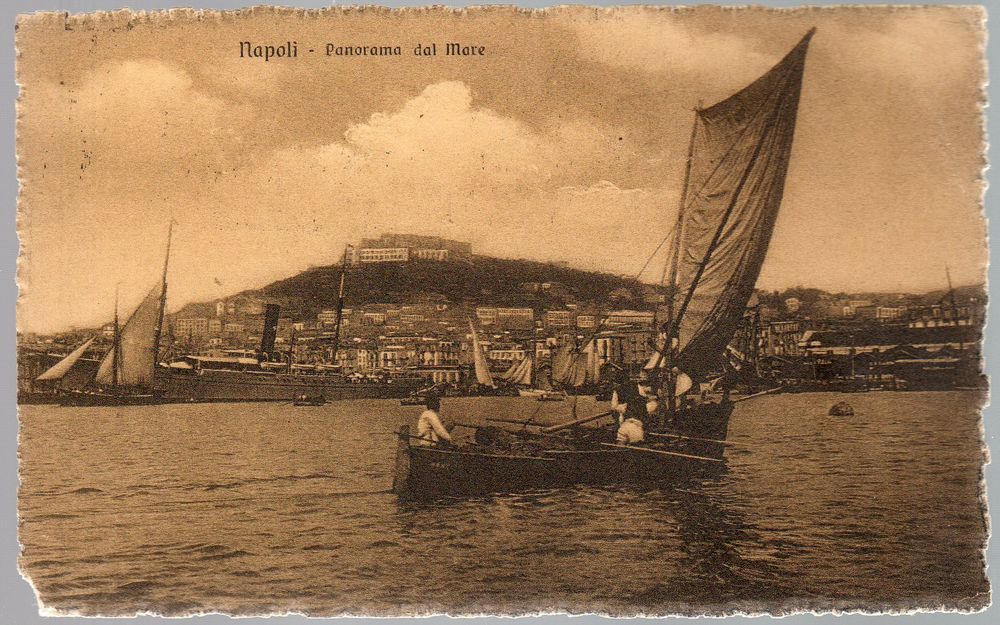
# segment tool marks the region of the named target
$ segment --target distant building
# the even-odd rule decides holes
[[[576,320],[576,327],[582,329],[587,329],[596,327],[597,323],[598,323],[596,315],[588,314],[584,314],[582,315],[577,315]]]
[[[221,319],[214,318],[208,320],[208,334],[215,336],[221,334],[222,330],[222,323]]]
[[[876,310],[875,318],[881,320],[892,320],[902,318],[906,316],[907,310],[906,306],[879,306]]]
[[[493,325],[497,323],[497,308],[493,307],[476,307],[476,315],[481,325]]]
[[[532,324],[534,320],[534,311],[530,308],[501,308],[497,307],[496,312],[497,325],[510,327],[515,326],[522,326],[528,324]]]
[[[356,251],[355,260],[354,264],[358,264],[396,262],[406,262],[410,260],[410,252],[409,248],[364,248]]]
[[[411,260],[425,260],[441,262],[451,260],[470,260],[472,255],[472,244],[446,239],[441,237],[406,234],[385,233],[379,239],[362,239],[359,245],[353,248],[352,263],[356,265],[362,263],[407,262]]]
[[[654,316],[653,312],[629,310],[617,310],[609,313],[606,322],[607,325],[612,326],[637,325],[649,326],[653,323]]]
[[[571,311],[567,310],[550,310],[545,312],[544,321],[546,327],[569,327],[573,325],[573,320]]]
[[[784,302],[786,311],[791,314],[795,314],[800,310],[801,306],[801,302],[798,298],[790,297],[786,298]]]
[[[449,257],[449,250],[445,249],[424,249],[419,248],[411,250],[411,257],[420,260],[447,261]]]
[[[174,334],[180,337],[195,336],[203,336],[208,333],[209,327],[209,319],[202,317],[197,318],[189,318],[177,319],[174,324]]]

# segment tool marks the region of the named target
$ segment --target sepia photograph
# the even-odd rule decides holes
[[[982,348],[987,315],[985,8],[952,6],[493,8],[271,8],[22,14],[16,21],[18,228],[17,284],[18,568],[45,616],[228,615],[368,616],[592,614],[617,617],[822,613],[979,612],[990,606],[983,408],[989,400]]]

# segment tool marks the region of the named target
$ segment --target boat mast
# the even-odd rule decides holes
[[[118,309],[119,297],[119,285],[116,284],[114,313],[113,332],[112,359],[112,389],[118,389],[120,379],[119,374],[119,369],[121,365],[121,340]]]
[[[672,419],[676,411],[675,391],[676,387],[676,377],[673,371],[676,355],[677,344],[674,339],[678,333],[679,321],[675,324],[674,298],[677,290],[677,278],[684,216],[687,203],[688,190],[693,159],[693,154],[698,122],[699,108],[696,108],[690,136],[681,196],[679,201],[678,214],[674,229],[673,248],[668,260],[669,268],[669,288],[667,300],[667,319],[663,327],[665,334],[665,344],[656,363],[658,368],[663,358],[666,357],[666,377],[664,381],[666,386],[667,411]]]
[[[348,244],[345,248],[343,256],[339,284],[338,300],[336,314],[336,321],[334,333],[334,342],[332,356],[332,364],[336,366],[342,322],[344,302],[345,277],[347,269],[348,257],[348,251],[352,247]]]
[[[172,237],[172,228],[175,222],[172,217],[168,226],[168,234],[165,257],[161,281],[161,290],[157,322],[154,332],[154,339],[152,352],[153,366],[152,370],[154,378],[159,359],[159,349],[165,310],[165,306],[167,293],[167,273],[168,269]]]

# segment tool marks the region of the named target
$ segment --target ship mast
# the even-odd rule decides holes
[[[119,372],[121,365],[121,339],[118,308],[119,300],[119,285],[116,284],[113,328],[112,363],[112,388],[116,390],[119,386],[120,376]]]
[[[332,364],[336,365],[339,346],[344,304],[345,277],[347,269],[348,257],[348,251],[352,247],[348,244],[345,248],[343,256],[339,283],[338,300],[336,314],[336,321],[334,333],[334,342],[332,356]]]
[[[168,226],[168,234],[165,257],[161,281],[161,290],[157,321],[154,332],[154,339],[152,351],[153,367],[152,369],[154,378],[159,359],[159,349],[164,317],[167,292],[167,273],[168,269],[172,237],[172,228],[175,222],[172,217]]]

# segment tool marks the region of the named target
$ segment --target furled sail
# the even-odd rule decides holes
[[[126,322],[120,333],[120,351],[121,363],[118,364],[118,384],[125,386],[147,386],[152,384],[157,357],[158,341],[160,327],[162,288],[160,284],[151,290]],[[109,385],[114,383],[115,350],[113,347],[101,361],[95,379],[98,384]]]
[[[741,323],[761,268],[778,215],[791,151],[806,53],[812,30],[782,61],[745,89],[708,108],[697,111],[691,145],[691,155],[674,256],[672,306],[681,323],[675,329],[679,351],[677,366],[697,380],[719,367],[726,348]]]
[[[590,340],[581,351],[571,344],[566,345],[553,355],[552,368],[552,380],[565,386],[572,387],[579,387],[589,384],[597,384],[600,380],[600,369],[602,362],[594,348],[594,341]]]
[[[515,384],[529,386],[533,383],[533,358],[527,356],[514,364],[500,377]]]
[[[473,357],[476,376],[478,383],[484,385],[492,387],[496,387],[488,367],[487,359],[479,342],[477,334],[470,319],[469,326],[472,334],[473,344]]]
[[[73,367],[95,340],[95,338],[91,338],[63,358],[36,378],[36,381],[48,381],[61,380]]]

